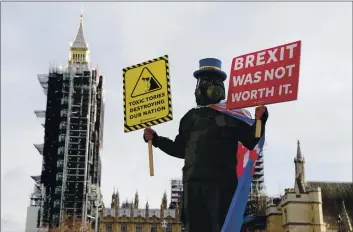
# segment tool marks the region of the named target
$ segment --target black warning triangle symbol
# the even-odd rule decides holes
[[[146,67],[144,67],[133,90],[131,96],[132,97],[136,97],[153,92],[161,89],[162,87],[160,83],[158,82],[157,78],[154,77],[150,70]]]

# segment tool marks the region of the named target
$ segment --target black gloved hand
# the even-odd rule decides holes
[[[149,128],[145,128],[144,130],[144,134],[143,137],[145,142],[147,142],[154,139],[154,138],[158,137],[158,135],[153,129]]]

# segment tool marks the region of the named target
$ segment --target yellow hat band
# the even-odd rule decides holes
[[[199,70],[207,68],[211,68],[219,70],[221,70],[219,67],[215,66],[203,66],[199,68],[201,69]]]

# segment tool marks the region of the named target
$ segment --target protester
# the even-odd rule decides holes
[[[183,169],[183,183],[184,187],[181,205],[181,218],[187,232],[220,232],[237,185],[237,177],[236,173],[238,141],[249,150],[253,150],[260,138],[255,138],[255,124],[252,126],[207,106],[219,103],[225,99],[225,91],[224,82],[228,76],[221,69],[221,61],[213,58],[200,59],[200,69],[194,72],[194,77],[198,80],[195,92],[197,107],[189,111],[180,121],[179,132],[174,141],[168,138],[160,136],[150,128],[144,129],[144,140],[147,142],[151,140],[153,145],[169,155],[186,160]],[[268,112],[266,106],[258,106],[255,111],[255,118],[262,121],[261,136],[265,133],[265,126],[268,116]]]

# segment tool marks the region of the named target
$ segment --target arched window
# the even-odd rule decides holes
[[[166,232],[173,232],[173,230],[171,229],[173,229],[171,224],[168,224],[166,230]]]
[[[55,189],[55,194],[61,194],[62,190],[62,186],[57,186]]]
[[[60,129],[66,129],[66,122],[61,122],[59,126]]]
[[[155,224],[151,226],[151,232],[157,232],[157,224],[156,226]]]
[[[59,208],[60,206],[60,200],[55,200],[54,203],[54,208]]]
[[[61,114],[60,112],[61,116],[62,117],[66,117],[67,115],[67,111],[65,109],[61,110]]]
[[[59,159],[57,162],[57,167],[59,168],[63,167],[64,161],[65,160]]]
[[[60,171],[58,174],[57,172],[56,179],[58,181],[62,181],[63,175]]]
[[[112,232],[112,224],[106,224],[106,230],[104,231],[108,232]]]
[[[59,155],[63,155],[64,153],[64,148],[63,147],[59,147],[58,149],[58,153]],[[62,141],[65,139],[62,139],[58,141]]]
[[[136,232],[142,232],[142,225],[138,224],[140,225],[136,225]]]
[[[127,225],[126,224],[122,224],[121,227],[121,232],[127,232]]]

